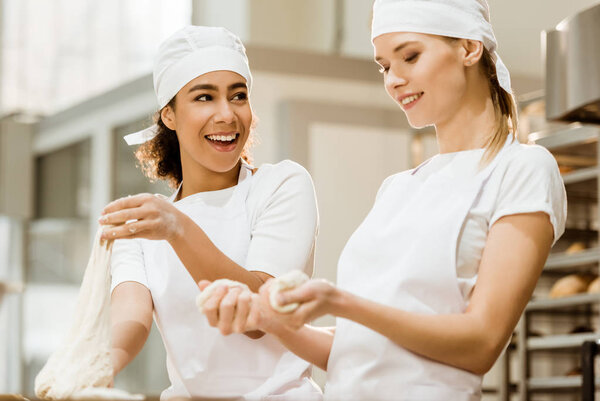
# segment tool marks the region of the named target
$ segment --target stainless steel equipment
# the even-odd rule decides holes
[[[552,120],[558,120],[600,123],[600,3],[560,22],[555,29],[543,32],[542,39],[546,44],[541,47],[545,50],[546,70],[546,118]]]

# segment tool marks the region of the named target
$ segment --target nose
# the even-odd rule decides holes
[[[235,114],[229,101],[224,99],[218,103],[217,109],[215,115],[215,122],[220,123],[233,123],[235,120]]]
[[[390,68],[385,76],[384,83],[386,89],[390,95],[393,95],[394,91],[397,89],[407,85],[408,81],[406,77],[394,68]]]

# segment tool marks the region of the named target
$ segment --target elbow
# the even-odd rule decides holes
[[[504,348],[505,343],[497,341],[491,341],[491,339],[483,339],[480,346],[473,349],[469,363],[465,368],[472,373],[479,375],[484,375],[488,373],[497,361]]]

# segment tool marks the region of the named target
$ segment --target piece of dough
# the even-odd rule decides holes
[[[216,290],[218,288],[222,286],[226,286],[230,288],[238,287],[249,291],[249,288],[246,284],[232,280],[226,279],[218,279],[213,282],[200,293],[196,298],[196,304],[201,313],[203,311],[203,307],[205,303]]]
[[[581,293],[585,293],[587,290],[590,283],[595,277],[590,275],[576,274],[572,274],[564,277],[556,281],[552,287],[549,294],[550,298],[558,298],[575,295]]]
[[[269,298],[271,307],[281,313],[290,313],[299,307],[299,303],[292,303],[284,305],[280,305],[277,301],[277,296],[281,291],[290,290],[303,284],[309,280],[309,278],[306,274],[299,270],[294,270],[290,272],[274,279],[269,289]]]
[[[113,369],[111,357],[110,328],[110,286],[111,282],[110,261],[112,250],[112,241],[101,241],[100,236],[102,232],[102,226],[97,232],[78,296],[74,320],[66,337],[60,347],[50,357],[35,379],[35,393],[37,397],[50,400],[70,398],[76,398],[80,395],[89,398],[86,394],[101,391],[99,387],[111,393],[111,398],[118,394],[127,394],[126,392],[107,388],[113,380]],[[134,399],[143,399],[143,396],[138,396]]]

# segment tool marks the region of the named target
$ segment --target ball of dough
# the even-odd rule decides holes
[[[275,310],[281,313],[290,313],[299,307],[299,303],[292,303],[284,305],[279,305],[277,298],[278,294],[282,291],[293,289],[303,284],[309,280],[309,278],[306,274],[299,270],[295,270],[274,279],[269,289],[269,298],[271,307]]]
[[[249,290],[249,288],[246,284],[232,280],[226,279],[220,279],[214,281],[199,294],[196,298],[196,304],[201,313],[203,311],[203,307],[205,303],[217,289],[221,286],[226,286],[229,288],[239,287],[243,290]]]
[[[578,274],[572,274],[562,278],[555,282],[551,289],[549,294],[550,298],[558,298],[570,296],[577,294],[586,292],[589,284],[594,278],[593,276],[590,276]]]
[[[600,293],[600,277],[598,277],[591,282],[588,287],[587,290],[588,293]]]

